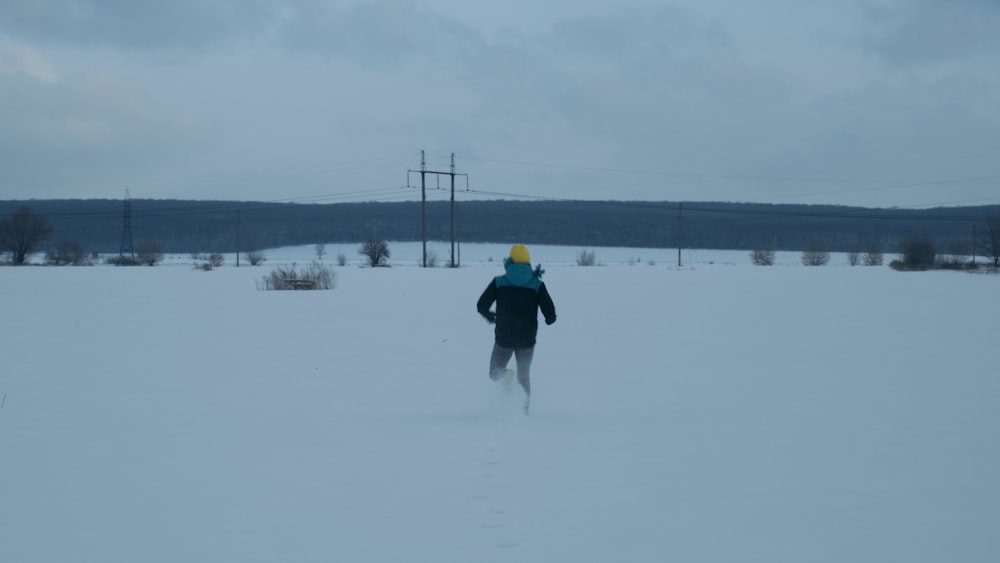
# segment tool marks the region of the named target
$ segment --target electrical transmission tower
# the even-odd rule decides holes
[[[120,249],[119,258],[122,261],[127,255],[129,260],[135,262],[135,255],[132,238],[131,219],[131,205],[130,194],[127,189],[124,202],[123,225],[122,237]]]
[[[454,153],[451,153],[451,163],[449,172],[427,170],[424,150],[421,150],[421,165],[420,170],[408,170],[407,185],[409,185],[409,174],[419,172],[421,176],[422,204],[422,230],[423,252],[423,267],[427,267],[427,239],[426,216],[426,175],[431,174],[439,176],[443,175],[450,176],[451,182],[451,197],[450,201],[451,219],[451,267],[458,267],[457,259],[455,250],[456,236],[455,181],[455,176],[465,176],[468,183],[468,174],[455,173]]]

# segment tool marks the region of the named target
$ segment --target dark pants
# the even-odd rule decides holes
[[[530,394],[530,367],[533,357],[534,348],[526,348],[516,349],[503,347],[497,344],[494,344],[490,360],[490,373],[491,379],[499,379],[502,375],[512,356],[515,356],[517,367],[517,377],[518,381],[526,393]]]

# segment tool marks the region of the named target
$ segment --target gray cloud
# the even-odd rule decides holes
[[[801,202],[822,193],[821,201],[865,201],[861,188],[931,178],[958,178],[995,171],[991,155],[1000,148],[996,41],[981,29],[997,12],[990,3],[963,0],[953,13],[930,1],[886,2],[862,12],[823,3],[823,20],[802,3],[794,10],[716,1],[652,5],[546,2],[529,26],[517,27],[519,13],[485,24],[485,10],[464,4],[448,10],[446,0],[354,2],[185,0],[177,3],[80,2],[3,3],[0,7],[0,103],[18,110],[0,115],[0,144],[11,151],[0,157],[0,180],[16,176],[29,186],[61,185],[68,178],[148,178],[152,176],[235,178],[168,189],[162,196],[214,193],[274,199],[274,178],[257,170],[298,168],[337,156],[348,163],[386,154],[403,158],[384,170],[283,178],[281,194],[294,195],[346,187],[396,185],[420,148],[441,156],[453,151],[477,160],[476,184],[557,197],[651,197],[693,199],[761,199],[775,195]],[[544,168],[490,164],[492,159],[549,163]],[[655,174],[602,173],[577,164]],[[868,200],[882,203],[901,193],[891,191]],[[935,202],[932,191],[910,202]],[[929,32],[928,46],[915,40]]]
[[[0,98],[4,106],[17,109],[0,115],[0,169],[0,185],[28,190],[56,185],[69,187],[93,185],[98,178],[106,181],[156,167],[156,163],[196,150],[205,133],[197,125],[167,109],[135,83],[121,76],[110,73],[94,72],[63,77],[42,75],[23,67],[10,65],[0,71]]]
[[[408,64],[433,64],[446,68],[459,60],[468,60],[484,48],[482,37],[470,27],[452,18],[410,2],[394,1],[379,1],[346,5],[317,3],[291,4],[282,11],[281,23],[276,36],[281,43],[300,52],[308,52],[323,56],[340,58],[368,68],[381,69],[395,69]]]
[[[274,16],[272,3],[261,0],[173,0],[166,2],[138,2],[127,0],[33,0],[29,2],[0,2],[0,32],[26,40],[35,40],[67,45],[135,49],[201,49],[224,42],[241,35],[263,33]]]
[[[878,28],[867,40],[870,48],[891,63],[904,64],[937,63],[971,57],[989,56],[994,57],[1000,53],[1000,4],[993,0],[956,0],[945,2],[930,0],[908,0],[869,5],[868,13],[871,20]]]

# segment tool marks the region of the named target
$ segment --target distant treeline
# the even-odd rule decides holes
[[[697,202],[585,201],[479,201],[456,203],[455,236],[458,242],[517,242],[587,247],[610,246],[673,248],[802,250],[808,244],[820,242],[833,251],[863,250],[875,246],[894,253],[904,239],[927,238],[943,253],[972,253],[974,228],[983,229],[986,220],[1000,216],[1000,205],[915,210],[862,208],[841,206]],[[219,252],[260,249],[321,243],[347,243],[375,239],[391,241],[419,241],[425,236],[421,202],[390,202],[315,204],[135,199],[131,201],[131,232],[134,245],[153,240],[172,253]],[[26,200],[0,202],[0,218],[6,218],[23,206],[46,218],[54,228],[51,246],[63,241],[78,242],[89,252],[118,253],[125,227],[123,200]],[[450,202],[428,202],[426,208],[426,235],[429,240],[451,240],[452,218]]]

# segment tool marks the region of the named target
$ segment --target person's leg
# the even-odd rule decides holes
[[[490,379],[496,381],[502,377],[511,357],[515,353],[513,349],[503,347],[495,343],[490,358],[490,369],[489,373]]]
[[[534,347],[515,350],[517,367],[517,375],[518,381],[524,390],[526,394],[530,395],[530,369],[533,358]]]

